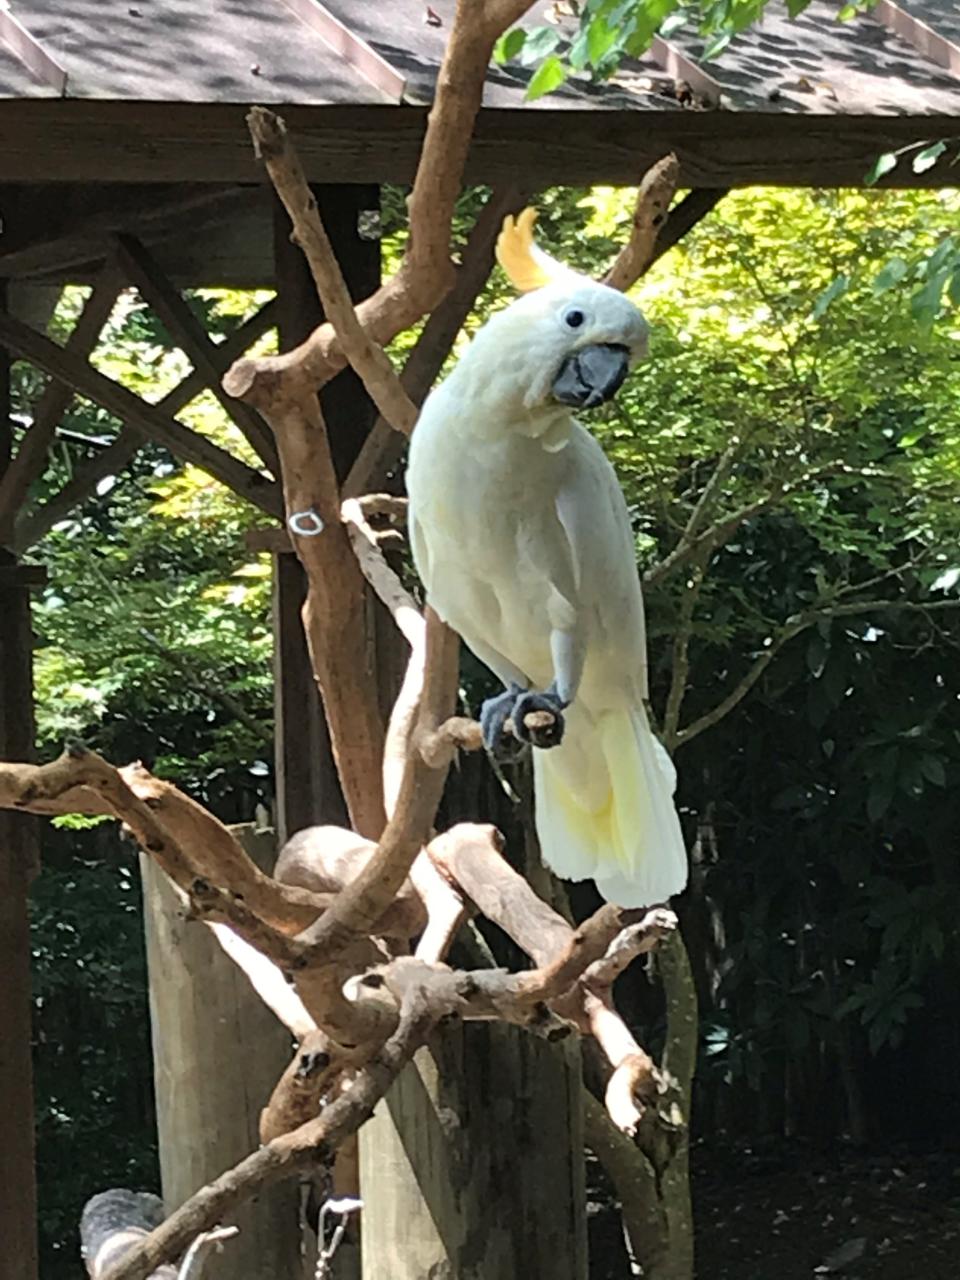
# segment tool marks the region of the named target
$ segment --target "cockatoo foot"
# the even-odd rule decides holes
[[[544,691],[527,691],[519,694],[512,709],[511,716],[514,736],[521,741],[542,749],[546,749],[559,745],[563,738],[565,723],[562,712],[568,704],[560,698],[554,686]],[[541,723],[526,725],[526,718],[533,713]]]
[[[518,684],[509,684],[501,694],[487,699],[482,704],[479,717],[484,745],[488,751],[492,753],[502,746],[505,740],[504,725],[513,712],[515,703],[523,691]]]

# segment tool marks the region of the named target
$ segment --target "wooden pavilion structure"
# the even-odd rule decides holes
[[[393,0],[388,6],[336,0],[14,0],[0,10],[0,277],[4,283],[0,338],[7,360],[28,359],[51,377],[16,450],[6,413],[0,424],[0,759],[28,759],[33,743],[29,593],[44,577],[30,554],[44,532],[150,440],[206,470],[279,520],[284,514],[271,435],[254,410],[220,390],[221,375],[252,341],[276,324],[284,348],[300,341],[319,319],[315,291],[251,150],[243,115],[251,102],[277,107],[289,125],[354,297],[369,295],[379,281],[379,250],[369,213],[378,209],[380,184],[405,184],[413,178],[454,0]],[[600,88],[578,81],[531,105],[523,101],[529,70],[492,66],[465,174],[468,181],[497,187],[500,213],[548,185],[630,184],[667,151],[676,152],[687,197],[669,214],[660,247],[673,243],[732,185],[856,186],[882,152],[956,136],[960,101],[960,22],[948,0],[879,1],[871,13],[838,25],[835,5],[816,0],[795,23],[775,12],[709,64],[695,33],[677,33]],[[27,897],[38,859],[33,819],[0,813],[0,1090],[6,1121],[0,1151],[0,1278],[36,1280]],[[284,830],[339,816],[340,804],[316,697],[306,715],[303,698],[314,686],[300,628],[301,572],[292,556],[276,555],[278,797]],[[87,359],[121,289],[135,287],[194,366],[191,375],[159,405],[150,405],[93,370]],[[61,419],[74,393],[100,404],[118,424],[115,441],[82,464],[63,491],[38,508],[31,499]],[[180,291],[206,285],[273,286],[277,298],[219,348],[207,338]],[[484,227],[413,385],[423,396],[491,264],[495,221]],[[345,373],[323,395],[340,474],[352,467],[376,418],[356,379]],[[207,386],[215,391],[261,460],[252,467],[176,422],[176,412]],[[43,335],[59,287],[80,281],[94,286],[74,331],[62,349]],[[947,185],[954,177],[947,155],[921,175],[901,163],[885,179],[886,184]],[[555,4],[545,19],[563,24],[568,6]]]

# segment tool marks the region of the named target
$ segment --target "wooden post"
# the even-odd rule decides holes
[[[4,1117],[0,1156],[0,1280],[38,1280],[34,1115],[31,1050],[32,1021],[28,893],[40,857],[35,818],[5,812],[0,815],[0,1098]],[[32,641],[28,588],[12,556],[0,550],[0,759],[29,760],[34,752]],[[9,462],[12,444],[9,417],[9,358],[0,351],[0,474]],[[0,307],[5,297],[5,285],[0,284]]]
[[[161,1177],[166,1210],[171,1212],[199,1188],[257,1148],[259,1114],[292,1054],[290,1035],[260,1000],[241,971],[222,951],[212,932],[201,923],[185,920],[181,900],[163,873],[148,859],[141,856]],[[297,1186],[289,1182],[263,1190],[233,1216],[241,1235],[205,1261],[204,1280],[300,1280],[302,1269]],[[236,829],[246,850],[266,870],[273,868],[275,836],[246,827]]]
[[[362,1232],[363,1280],[525,1280],[584,1280],[587,1273],[586,1227],[579,1045],[551,1045],[513,1026],[473,1024],[443,1029],[404,1072],[360,1133],[361,1179],[365,1205]]]

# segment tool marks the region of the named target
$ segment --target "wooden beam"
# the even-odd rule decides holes
[[[253,989],[245,973],[220,946],[213,931],[190,920],[184,909],[184,898],[154,860],[141,853],[145,932],[161,1184],[167,1214],[258,1146],[258,1115],[291,1057],[291,1035]],[[231,1214],[241,1236],[195,1273],[209,1280],[272,1278],[290,1280],[303,1275],[298,1226],[298,1188],[290,1183],[263,1189]],[[276,857],[276,835],[247,825],[230,829],[262,872],[272,872]]]
[[[816,187],[860,186],[878,153],[916,142],[957,136],[955,115],[877,115],[671,110],[592,111],[526,108],[483,110],[479,116],[464,181],[494,184],[515,181],[519,173],[533,187],[603,183],[626,186],[667,151],[675,151],[681,164],[681,186],[714,188],[753,185]],[[0,101],[0,168],[6,181],[258,183],[263,179],[251,150],[240,105],[106,102],[79,100]],[[426,109],[412,106],[296,107],[282,109],[309,178],[330,183],[411,182],[423,143]],[[955,175],[914,174],[910,165],[900,165],[885,180],[885,184],[918,187],[946,185]]]
[[[40,396],[33,414],[33,421],[20,442],[18,452],[0,478],[0,543],[7,543],[17,515],[27,496],[30,486],[43,471],[48,451],[58,425],[74,396],[73,389],[53,378]],[[100,334],[113,309],[120,291],[120,282],[114,269],[106,268],[95,285],[66,343],[66,349],[81,357],[87,357],[96,344]]]
[[[72,510],[90,497],[101,480],[122,471],[143,444],[143,438],[127,431],[122,433],[105,449],[79,467],[72,478],[61,490],[35,511],[22,515],[15,525],[13,536],[13,549],[21,554],[33,546],[59,521],[67,517]],[[217,366],[225,370],[276,322],[277,305],[273,298],[216,347]],[[206,385],[202,376],[196,369],[157,403],[156,409],[173,416],[201,392]]]
[[[199,217],[226,216],[258,197],[255,191],[232,185],[177,183],[171,187],[159,184],[134,186],[134,178],[118,173],[106,191],[91,190],[84,183],[78,189],[62,181],[55,187],[12,188],[5,202],[4,234],[0,243],[0,275],[7,278],[46,277],[103,260],[109,251],[111,235],[122,230],[142,236],[156,235],[168,221],[193,215]]]
[[[155,406],[150,405],[129,390],[98,372],[83,358],[62,348],[8,315],[0,315],[0,343],[16,355],[33,363],[51,375],[67,383],[76,392],[89,398],[115,416],[132,431],[169,449],[175,456],[204,470],[236,493],[276,517],[282,513],[282,498],[277,484],[238,460],[208,439],[190,430]]]
[[[162,321],[174,343],[179,346],[258,455],[275,476],[279,476],[279,465],[274,441],[271,432],[256,410],[242,401],[228,395],[222,388],[221,379],[225,370],[222,359],[218,357],[218,348],[181,294],[169,281],[145,246],[133,236],[118,234],[114,241],[119,263],[144,300]]]
[[[111,444],[79,467],[65,486],[34,512],[21,515],[15,524],[8,545],[18,554],[23,554],[37,544],[58,522],[67,518],[72,511],[92,495],[100,481],[123,471],[143,445],[143,438],[127,431],[123,431]]]

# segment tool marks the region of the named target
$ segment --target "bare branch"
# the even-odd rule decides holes
[[[158,1266],[178,1257],[198,1234],[217,1225],[233,1208],[263,1187],[298,1175],[301,1171],[329,1162],[336,1149],[360,1127],[434,1025],[435,1013],[426,1007],[420,992],[412,991],[397,1029],[383,1047],[364,1067],[346,1091],[324,1109],[320,1116],[274,1139],[200,1190],[105,1273],[101,1280],[146,1280]]]
[[[360,322],[298,157],[280,117],[261,107],[254,107],[247,117],[257,156],[264,161],[273,185],[291,220],[294,239],[306,256],[328,321],[332,324],[340,349],[364,382],[364,386],[382,415],[399,431],[409,435],[417,418],[417,409],[404,390],[397,374],[382,348],[370,338]]]
[[[643,575],[644,584],[648,586],[657,584],[702,552],[709,554],[727,542],[744,522],[756,515],[775,507],[786,498],[806,488],[814,481],[828,476],[841,474],[867,477],[878,474],[875,468],[854,469],[841,461],[834,461],[805,472],[792,480],[786,481],[760,497],[724,516],[695,536],[688,536],[686,529],[674,549],[658,563],[650,567]],[[706,488],[712,490],[712,498],[717,496],[718,488],[712,477]],[[698,516],[707,512],[700,510],[704,494],[693,513]],[[718,471],[723,463],[718,461]]]
[[[671,679],[663,722],[663,737],[667,750],[672,753],[675,747],[682,704],[686,693],[689,670],[689,647],[692,636],[695,610],[705,576],[705,561],[701,560],[692,566],[681,602],[681,606],[672,646]]]
[[[610,1177],[621,1205],[625,1227],[635,1260],[650,1270],[667,1259],[669,1246],[669,1235],[665,1218],[659,1207],[660,1199],[657,1189],[658,1175],[652,1164],[642,1151],[615,1125],[604,1106],[585,1087],[583,1096],[584,1108],[585,1142],[600,1161]]]
[[[919,601],[874,599],[839,603],[808,611],[793,617],[775,634],[736,686],[719,703],[676,734],[676,747],[684,745],[723,719],[741,702],[760,679],[774,658],[786,644],[798,634],[820,621],[832,618],[854,616],[874,612],[887,611],[924,613],[960,607],[960,600],[951,599],[923,602]]]
[[[496,241],[506,215],[520,210],[526,202],[528,193],[524,189],[512,187],[494,189],[470,233],[453,287],[430,314],[401,374],[401,382],[415,404],[420,405],[436,379],[464,323],[493,267]],[[405,439],[382,417],[377,420],[365,441],[343,485],[344,497],[352,497],[382,483],[387,471],[399,459]]]
[[[675,154],[670,153],[654,164],[645,174],[639,186],[629,239],[602,280],[604,284],[622,291],[629,289],[654,261],[656,240],[659,232],[665,223],[669,206],[675,192],[679,176],[679,163]]]
[[[446,766],[432,767],[423,760],[416,744],[419,738],[434,731],[453,707],[456,696],[458,640],[428,608],[425,675],[417,722],[412,731],[412,750],[408,753],[394,811],[380,840],[375,854],[356,880],[341,893],[332,907],[298,939],[305,964],[314,965],[341,949],[351,939],[369,934],[405,879],[430,830],[446,776]]]
[[[382,346],[430,312],[452,288],[456,274],[450,258],[450,231],[456,200],[459,195],[474,122],[482,100],[486,74],[496,38],[530,7],[528,0],[485,0],[485,4],[459,0],[438,77],[435,95],[409,205],[410,231],[404,259],[398,272],[371,297],[358,305],[355,312],[370,341]],[[238,362],[223,383],[228,391],[260,406],[275,397],[277,384],[289,375],[314,388],[323,385],[347,362],[334,328],[329,322],[317,328],[298,349],[271,359]]]
[[[119,770],[79,745],[47,765],[0,763],[0,808],[47,814],[79,813],[117,817],[126,823],[140,844],[187,895],[194,893],[198,879],[229,883],[234,894],[271,929],[292,934],[312,922],[327,904],[325,900],[303,889],[279,884],[259,869],[225,825],[169,783],[159,780],[137,763]]]

